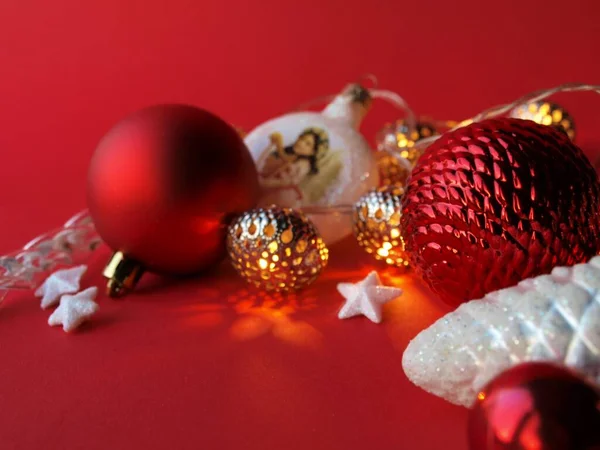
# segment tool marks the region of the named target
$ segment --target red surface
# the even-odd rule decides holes
[[[55,226],[84,206],[85,171],[94,146],[105,131],[122,116],[145,105],[167,101],[189,102],[212,110],[245,129],[315,96],[334,92],[366,71],[378,75],[381,86],[399,91],[417,111],[444,118],[461,118],[534,89],[576,80],[599,82],[600,29],[596,26],[600,7],[595,1],[461,2],[327,2],[308,0],[299,4],[285,1],[235,2],[176,0],[161,2],[110,0],[100,2],[7,0],[0,5],[0,251],[9,251],[39,232]],[[402,299],[386,306],[384,323],[378,326],[361,319],[340,322],[334,315],[341,304],[334,283],[364,276],[372,263],[349,239],[331,248],[331,264],[321,280],[297,299],[275,301],[249,295],[243,283],[225,266],[206,278],[175,285],[152,280],[135,296],[116,302],[100,297],[101,311],[90,326],[73,337],[45,325],[48,315],[30,295],[11,295],[0,308],[0,445],[2,449],[70,448],[109,449],[358,449],[465,450],[467,410],[450,406],[410,385],[401,370],[401,354],[410,338],[444,312],[444,308],[409,277],[395,280],[408,291]],[[587,150],[599,139],[600,99],[590,94],[566,97],[562,102],[576,118],[580,141]],[[382,108],[366,120],[369,136],[393,111]],[[85,285],[101,283],[99,270],[108,251],[100,252]]]

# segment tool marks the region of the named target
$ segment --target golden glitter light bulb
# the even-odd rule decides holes
[[[316,279],[328,262],[328,249],[312,223],[302,213],[290,209],[274,207],[266,209],[261,208],[249,211],[238,217],[228,228],[227,247],[232,264],[238,273],[247,281],[257,287],[270,291],[292,291],[306,287]]]
[[[394,124],[386,126],[378,135],[377,140],[377,159],[380,176],[380,184],[383,186],[395,184],[403,186],[423,151],[416,148],[415,144],[418,140],[435,135],[437,132],[433,126],[424,122],[417,122],[415,129],[410,129],[406,123],[400,120]]]
[[[563,108],[559,104],[543,101],[538,101],[520,105],[510,112],[510,117],[531,120],[539,124],[553,126],[562,130],[567,134],[569,138],[573,141],[575,137],[575,126],[572,116]]]
[[[376,259],[401,268],[408,268],[409,264],[400,227],[401,209],[401,200],[404,190],[398,186],[386,186],[371,191],[363,196],[354,206],[353,215],[353,227],[355,236],[360,246],[364,248],[366,252],[373,255]]]

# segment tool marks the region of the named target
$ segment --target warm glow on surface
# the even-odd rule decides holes
[[[310,349],[316,349],[321,345],[322,335],[316,328],[304,321],[299,320],[295,317],[300,311],[314,308],[315,297],[298,297],[294,294],[281,295],[276,293],[272,294],[261,292],[254,294],[244,290],[248,295],[242,294],[231,298],[236,317],[230,328],[230,336],[237,341],[246,341],[269,335],[278,340],[294,346]]]
[[[258,262],[260,268],[262,269],[266,269],[268,266],[268,261],[266,259],[260,258]]]

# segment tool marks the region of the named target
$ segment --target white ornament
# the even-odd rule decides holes
[[[497,375],[512,366],[527,361],[549,361],[570,366],[596,382],[600,382],[600,257],[595,257],[589,263],[568,267],[557,267],[550,274],[524,280],[516,286],[487,294],[483,299],[471,301],[462,305],[419,334],[408,346],[403,357],[404,371],[411,381],[425,390],[456,404],[471,406],[481,388]]]
[[[368,143],[357,129],[371,102],[368,92],[356,85],[352,85],[321,112],[299,112],[284,115],[263,123],[248,134],[244,140],[256,163],[262,192],[259,206],[268,207],[274,204],[281,207],[300,208],[310,206],[351,205],[370,189],[378,185],[378,172],[374,155]],[[351,233],[351,224],[346,216],[338,214],[308,214],[325,241],[329,245]]]
[[[45,309],[58,303],[61,296],[65,294],[70,294],[78,292],[80,288],[80,280],[87,269],[87,265],[82,265],[71,268],[59,270],[51,274],[35,292],[35,297],[42,297],[41,304],[41,308]]]
[[[359,315],[364,315],[373,322],[380,323],[382,318],[382,305],[398,297],[402,294],[402,289],[383,286],[376,271],[372,271],[361,281],[357,283],[338,283],[337,288],[340,293],[347,300],[337,315],[341,320]]]
[[[51,326],[62,325],[65,332],[70,332],[74,330],[96,313],[99,308],[98,304],[94,300],[97,293],[97,287],[91,287],[74,295],[64,295],[61,299],[58,307],[49,318],[48,323]]]

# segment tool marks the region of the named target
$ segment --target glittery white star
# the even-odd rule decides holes
[[[338,283],[337,288],[341,295],[345,297],[346,301],[340,310],[338,316],[341,319],[348,318],[359,315],[363,315],[375,323],[381,322],[382,310],[382,305],[396,298],[402,294],[402,289],[383,286],[379,277],[376,271],[372,271],[361,281],[357,283]]]
[[[98,304],[94,301],[97,291],[97,287],[91,287],[74,295],[65,295],[61,298],[59,307],[55,310],[49,318],[48,323],[51,326],[62,325],[65,332],[70,332],[74,330],[91,317],[99,308]]]
[[[71,268],[59,270],[50,275],[39,288],[35,292],[35,297],[42,297],[41,304],[42,310],[58,303],[60,298],[64,294],[70,294],[78,292],[80,288],[80,282],[81,278],[87,269],[87,265],[82,265]]]

